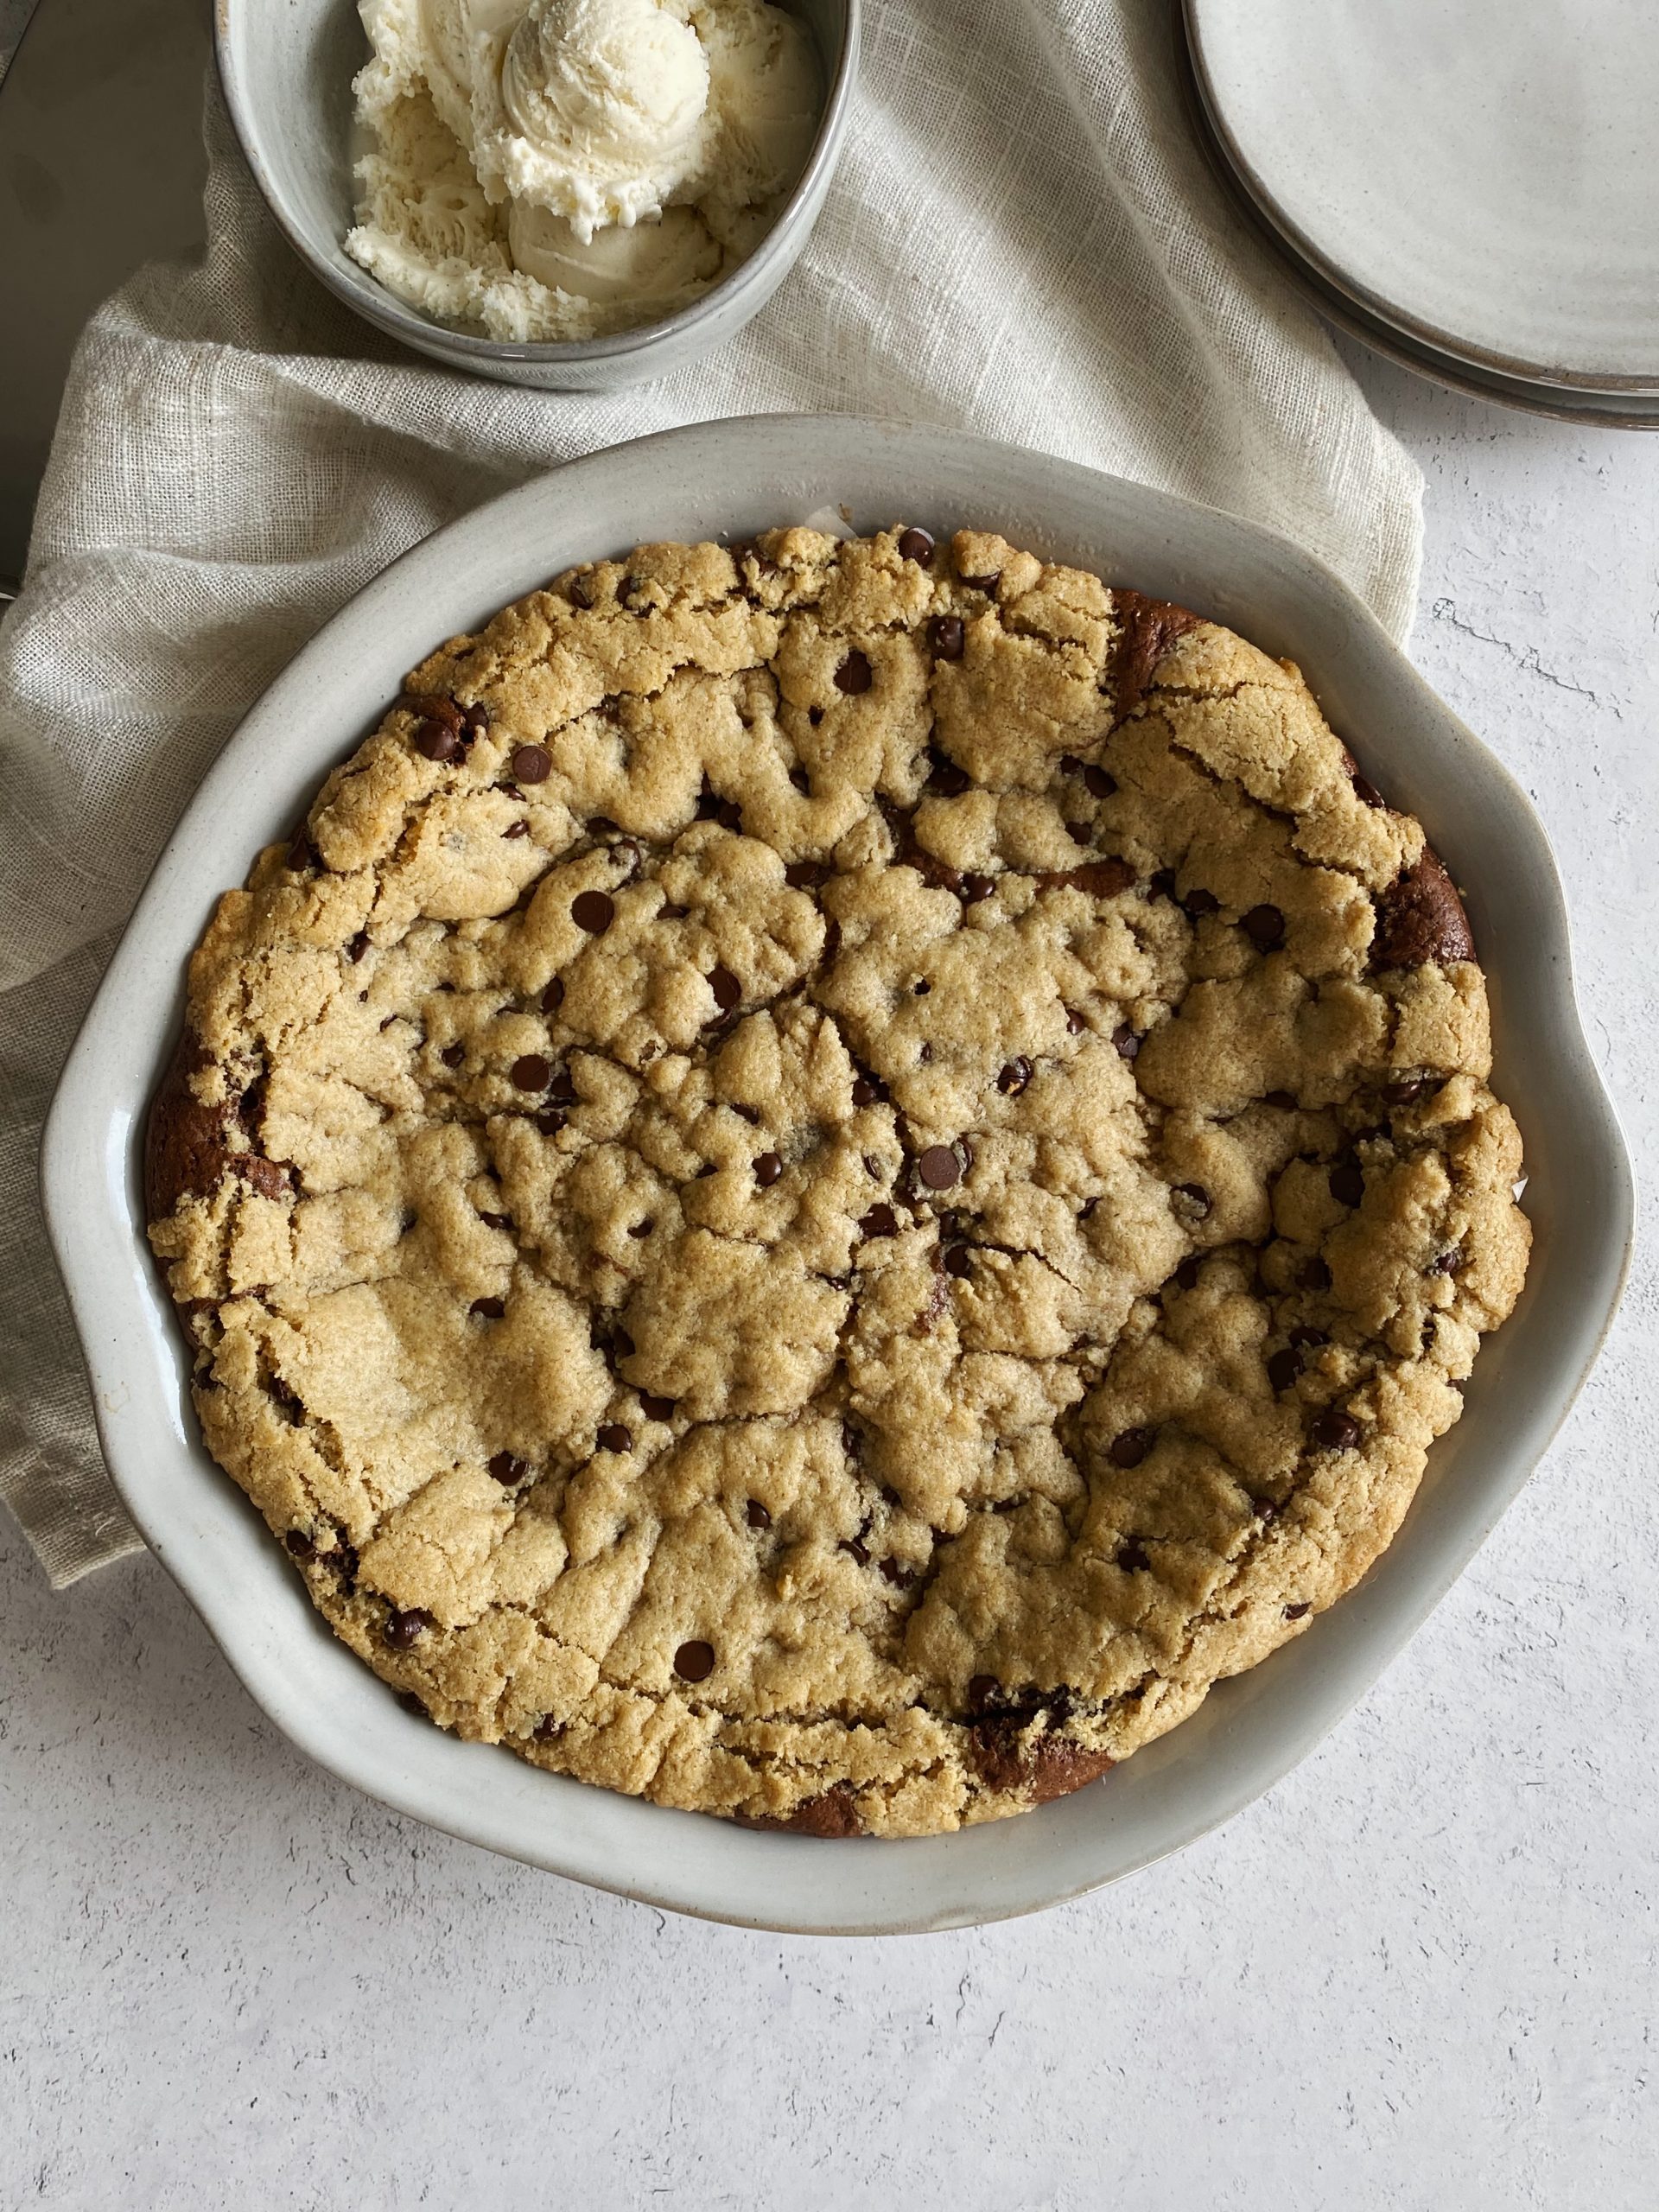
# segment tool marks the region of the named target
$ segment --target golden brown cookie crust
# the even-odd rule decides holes
[[[208,1446],[264,1513],[339,1635],[439,1724],[607,1788],[814,1836],[928,1834],[1020,1809],[1080,1786],[1193,1711],[1214,1681],[1255,1663],[1360,1577],[1395,1531],[1479,1343],[1514,1306],[1528,1255],[1515,1123],[1491,1094],[1485,991],[1456,889],[1420,831],[1361,777],[1297,672],[1199,618],[970,531],[937,549],[915,531],[848,541],[785,528],[742,547],[656,545],[569,573],[437,652],[244,891],[226,894],[191,966],[187,1035],[151,1118],[150,1234],[196,1347],[195,1399]]]

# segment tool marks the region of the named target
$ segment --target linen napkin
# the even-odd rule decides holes
[[[102,1468],[83,1370],[41,1221],[35,1165],[41,1123],[67,1046],[150,864],[197,783],[249,704],[315,627],[400,550],[483,499],[577,454],[683,422],[754,411],[843,411],[959,426],[1108,468],[1277,525],[1321,556],[1403,637],[1413,610],[1421,534],[1418,471],[1375,420],[1318,322],[1228,212],[1191,137],[1179,99],[1167,0],[868,0],[861,91],[837,182],[801,262],[763,315],[719,355],[652,385],[577,399],[486,385],[427,365],[380,339],[316,285],[289,252],[242,163],[214,85],[207,92],[207,254],[199,266],[144,270],[92,318],[73,362],[20,599],[0,626],[0,778],[10,817],[0,892],[0,1262],[10,1304],[0,1354],[0,1490],[58,1586],[140,1543]],[[252,855],[226,853],[227,886]]]

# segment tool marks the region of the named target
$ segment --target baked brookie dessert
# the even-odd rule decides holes
[[[916,528],[847,540],[788,527],[742,547],[656,545],[569,572],[432,656],[307,816],[221,903],[191,966],[186,1035],[154,1109],[148,1160],[150,1234],[194,1344],[194,1397],[208,1446],[261,1510],[338,1635],[437,1724],[611,1789],[817,1836],[920,1834],[1014,1812],[1084,1784],[1195,1710],[1213,1682],[1256,1662],[1356,1583],[1396,1530],[1479,1344],[1515,1304],[1528,1255],[1516,1125],[1491,1090],[1486,995],[1458,893],[1421,833],[1360,774],[1299,675],[1217,626],[971,531],[939,548]]]

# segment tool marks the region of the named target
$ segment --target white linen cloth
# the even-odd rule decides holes
[[[20,600],[0,626],[0,781],[10,820],[0,878],[0,1269],[9,1310],[0,1348],[0,1491],[59,1586],[139,1544],[102,1467],[82,1366],[44,1234],[35,1180],[40,1126],[60,1065],[118,931],[167,834],[238,719],[303,639],[400,550],[485,498],[577,454],[683,422],[754,411],[841,411],[957,425],[1113,470],[1280,526],[1326,560],[1401,637],[1412,619],[1421,543],[1421,478],[1373,416],[1319,325],[1228,211],[1190,135],[1173,69],[1173,20],[1161,0],[869,0],[861,86],[839,178],[802,260],[766,311],[722,353],[660,383],[599,398],[539,395],[448,374],[390,346],[318,287],[289,251],[240,160],[214,86],[208,90],[206,263],[142,271],[92,320],[73,363]],[[252,855],[226,855],[227,886]]]

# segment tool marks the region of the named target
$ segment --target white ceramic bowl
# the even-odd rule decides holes
[[[951,433],[834,418],[769,416],[683,429],[576,461],[435,533],[361,592],[290,664],[231,741],[179,826],[138,906],[64,1073],[46,1135],[46,1212],[86,1355],[106,1459],[131,1513],[264,1711],[299,1745],[338,1775],[407,1814],[536,1865],[667,1907],[748,1924],[822,1932],[919,1930],[994,1920],[1075,1897],[1189,1842],[1251,1801],[1305,1755],[1379,1675],[1459,1574],[1516,1493],[1580,1389],[1612,1315],[1629,1255],[1633,1192],[1623,1140],[1585,1044],[1571,988],[1567,918],[1546,836],[1521,788],[1417,676],[1363,605],[1313,557],[1266,529],[1079,467]],[[145,1108],[179,1022],[185,964],[219,890],[240,881],[258,846],[285,833],[331,766],[356,746],[428,650],[576,561],[626,550],[639,539],[738,537],[843,504],[862,528],[904,518],[940,533],[973,524],[1210,613],[1300,665],[1369,775],[1426,822],[1467,897],[1491,990],[1499,1089],[1521,1120],[1536,1245],[1522,1303],[1478,1361],[1460,1425],[1433,1448],[1424,1484],[1397,1539],[1359,1588],[1259,1668],[1217,1688],[1198,1715],[1093,1786],[1037,1810],[937,1840],[838,1842],[747,1831],[539,1773],[501,1750],[462,1743],[401,1711],[391,1694],[333,1637],[261,1521],[198,1440],[181,1332],[143,1238],[139,1160]]]
[[[217,63],[232,123],[257,183],[294,249],[325,285],[378,329],[449,366],[500,381],[562,391],[605,391],[667,375],[728,340],[764,307],[798,257],[823,206],[844,140],[857,70],[861,0],[781,0],[807,23],[818,49],[826,91],[825,106],[808,162],[778,221],[747,260],[690,306],[671,318],[611,336],[561,344],[510,343],[451,329],[404,304],[346,255],[343,241],[354,219],[353,79],[370,51],[353,0],[214,0]]]

